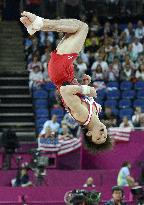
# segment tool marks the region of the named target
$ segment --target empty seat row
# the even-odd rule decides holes
[[[121,98],[126,99],[132,99],[137,98],[144,99],[144,90],[137,91],[137,92],[134,90],[126,90],[121,92],[118,90],[111,90],[107,91],[103,89],[102,90],[98,90],[97,93],[97,98],[100,99],[105,99],[103,98],[112,99],[117,99]]]

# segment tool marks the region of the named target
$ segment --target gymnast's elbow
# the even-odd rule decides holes
[[[60,88],[60,92],[61,96],[63,96],[67,93],[67,89],[66,86],[61,86]]]

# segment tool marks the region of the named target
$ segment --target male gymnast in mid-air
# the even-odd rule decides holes
[[[93,97],[96,97],[96,91],[94,87],[88,86],[90,82],[90,76],[84,74],[83,82],[85,83],[81,86],[77,81],[74,76],[74,68],[73,61],[77,58],[79,53],[82,49],[88,32],[88,25],[80,20],[74,19],[64,19],[56,20],[44,19],[29,12],[24,11],[21,15],[20,21],[22,22],[27,29],[28,33],[32,35],[37,31],[46,31],[61,32],[65,33],[65,35],[57,46],[56,50],[51,53],[51,57],[48,66],[48,73],[51,80],[57,87],[63,100],[65,107],[69,112],[79,123],[83,127],[84,135],[84,143],[88,150],[94,153],[100,151],[104,150],[111,147],[112,143],[110,137],[108,136],[106,127],[99,119],[98,114],[101,108],[99,104],[94,101]]]

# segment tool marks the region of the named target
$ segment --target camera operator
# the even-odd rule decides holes
[[[112,199],[111,199],[104,204],[105,205],[126,205],[125,201],[124,203],[123,201],[123,197],[124,193],[123,189],[119,186],[116,186],[112,187]]]
[[[27,167],[21,167],[21,168],[17,174],[16,178],[11,180],[11,183],[13,187],[19,187],[19,186],[23,187],[27,187],[32,185],[32,182],[29,180],[28,169]]]
[[[12,156],[15,152],[18,147],[19,149],[19,145],[17,136],[15,132],[11,130],[13,129],[10,128],[5,130],[4,130],[2,134],[1,140],[2,146],[3,146],[5,151],[4,155],[4,159],[3,168],[6,169],[10,169],[11,167],[11,160]]]

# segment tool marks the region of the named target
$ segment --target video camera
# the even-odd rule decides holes
[[[49,160],[47,156],[41,156],[41,151],[37,149],[33,149],[28,152],[31,154],[32,154],[32,160],[29,165],[29,166],[32,170],[37,171],[35,172],[39,175],[43,174],[46,167],[48,166]]]
[[[135,186],[137,187],[133,187],[131,190],[131,194],[132,193],[137,204],[138,205],[143,205],[144,203],[144,190],[142,186]]]
[[[72,190],[74,191],[67,192],[65,195],[64,200],[67,205],[78,205],[83,203],[85,205],[98,205],[100,200],[101,194],[100,192],[96,192],[95,190],[90,192],[91,191],[81,190]]]

